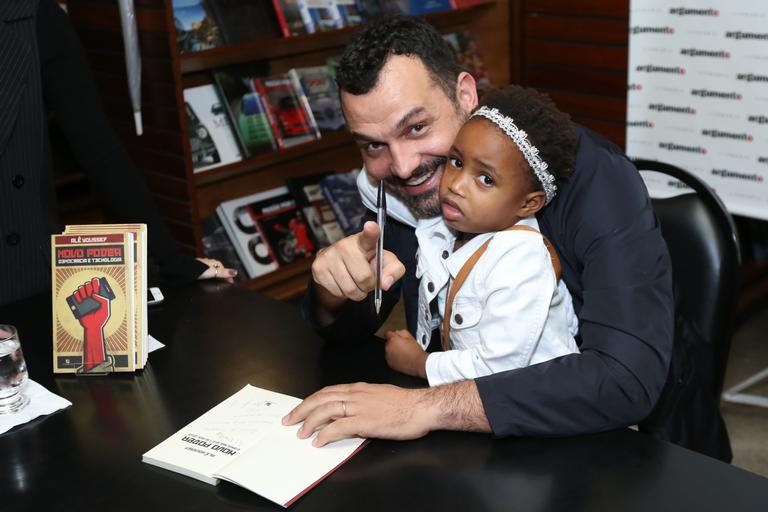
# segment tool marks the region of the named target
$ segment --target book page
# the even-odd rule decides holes
[[[161,443],[144,454],[143,461],[213,484],[218,483],[214,475],[219,469],[239,456],[242,451],[263,439],[276,429],[284,429],[280,419],[302,400],[296,398],[247,385],[245,387],[189,424]]]

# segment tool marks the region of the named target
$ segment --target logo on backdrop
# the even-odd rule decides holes
[[[669,112],[694,115],[696,114],[696,110],[689,106],[679,106],[669,105],[658,103],[653,103],[648,106],[649,110],[655,110],[661,112]]]
[[[657,145],[661,148],[670,151],[680,151],[692,153],[704,154],[708,153],[706,149],[700,146],[692,146],[679,144],[671,142],[661,142]]]
[[[753,142],[753,136],[749,134],[745,133],[735,133],[722,131],[715,129],[704,129],[701,132],[703,136],[708,136],[714,138],[725,138],[735,140],[741,140],[749,142]]]
[[[749,82],[768,82],[768,76],[764,75],[756,75],[751,73],[747,73],[743,74],[737,74],[737,80],[741,80]]]
[[[681,67],[677,66],[660,66],[650,64],[646,65],[640,65],[635,68],[637,72],[660,73],[685,74],[685,69]]]
[[[626,125],[630,127],[652,128],[655,127],[653,123],[647,120],[642,120],[638,121],[627,121]]]
[[[742,94],[735,92],[729,92],[719,91],[704,89],[691,89],[691,95],[704,97],[705,98],[716,98],[727,99],[742,100]]]
[[[753,122],[759,124],[768,124],[768,116],[761,115],[757,116],[755,116],[751,115],[747,117],[749,122]]]
[[[631,34],[642,34],[646,33],[659,34],[674,34],[676,30],[672,27],[668,26],[635,26],[631,28]]]
[[[724,50],[708,50],[693,48],[685,48],[680,50],[680,54],[692,57],[706,57],[717,58],[730,59],[731,53]]]
[[[768,33],[755,33],[736,31],[730,31],[725,34],[725,38],[732,38],[738,40],[744,39],[751,40],[768,40]]]
[[[762,157],[758,157],[757,162],[763,164],[767,164],[768,166],[768,157],[764,157],[760,156]]]
[[[701,9],[691,8],[679,7],[677,8],[670,8],[669,13],[674,15],[685,16],[719,16],[719,10],[710,8],[708,9]]]
[[[743,173],[729,170],[725,169],[712,169],[711,172],[713,175],[721,177],[761,183],[764,181],[764,177],[760,175],[756,174]]]

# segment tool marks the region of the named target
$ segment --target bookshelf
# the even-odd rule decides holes
[[[329,57],[340,55],[355,29],[345,29],[289,38],[276,38],[220,47],[193,53],[180,53],[177,48],[171,0],[134,0],[142,62],[142,106],[144,133],[141,137],[135,135],[126,77],[123,45],[117,3],[112,0],[67,0],[68,13],[84,45],[108,115],[137,167],[141,170],[163,216],[179,244],[190,254],[202,255],[200,220],[214,213],[222,201],[283,185],[286,178],[328,170],[343,172],[360,165],[360,156],[346,132],[326,135],[320,140],[259,155],[203,172],[193,173],[183,94],[185,88],[212,82],[211,72],[217,68],[254,61],[268,61],[271,73],[284,72],[293,67],[320,65]],[[427,16],[428,20],[443,32],[468,28],[474,35],[493,83],[507,84],[510,76],[509,41],[509,0],[482,0],[473,6]],[[289,299],[300,295],[306,287],[311,261],[305,260],[281,268],[270,274],[250,280],[244,285],[279,299]]]

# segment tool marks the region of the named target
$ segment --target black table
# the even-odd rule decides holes
[[[325,384],[360,380],[416,385],[418,381],[394,374],[384,365],[382,342],[368,339],[347,347],[326,345],[302,322],[296,308],[241,289],[212,283],[165,291],[165,303],[150,310],[150,332],[168,346],[150,355],[147,368],[134,374],[99,377],[54,376],[51,372],[50,306],[48,297],[40,297],[0,310],[0,321],[17,324],[33,379],[73,402],[72,407],[0,435],[0,511],[97,510],[115,511],[166,510],[204,511],[254,509],[280,510],[279,506],[225,481],[215,487],[142,463],[141,454],[248,383],[301,398]],[[497,439],[481,434],[436,432],[413,442],[374,441],[290,508],[295,511],[510,510],[560,511],[591,510],[653,511],[764,510],[768,501],[768,479],[629,430],[563,439]]]

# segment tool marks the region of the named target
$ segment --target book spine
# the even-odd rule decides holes
[[[243,155],[247,157],[252,156],[251,153],[244,140],[238,126],[238,120],[231,108],[230,103],[220,77],[218,73],[214,73],[214,79],[217,91],[223,103],[238,145]]]
[[[221,205],[216,209],[216,213],[239,258],[249,277],[250,278],[256,277],[258,274],[247,251],[247,249],[242,246],[236,234],[234,226],[230,223],[230,219]]]
[[[286,147],[284,139],[282,136],[277,120],[276,115],[267,97],[267,90],[262,80],[258,78],[253,78],[252,81],[253,86],[258,93],[260,97],[261,102],[270,124],[272,133],[276,141],[279,148],[282,149]]]
[[[288,25],[281,5],[280,0],[273,0],[273,3],[278,21],[283,37],[287,38],[292,36],[290,29]]]
[[[292,69],[288,72],[288,76],[294,88],[300,103],[306,115],[308,123],[310,124],[316,139],[321,139],[321,133],[310,104],[306,92],[301,83],[300,78],[296,69]]]
[[[325,195],[326,199],[331,206],[342,229],[347,234],[350,230],[350,221],[345,214],[339,203],[336,199],[334,194],[332,188],[321,182],[320,185],[324,195]]]

